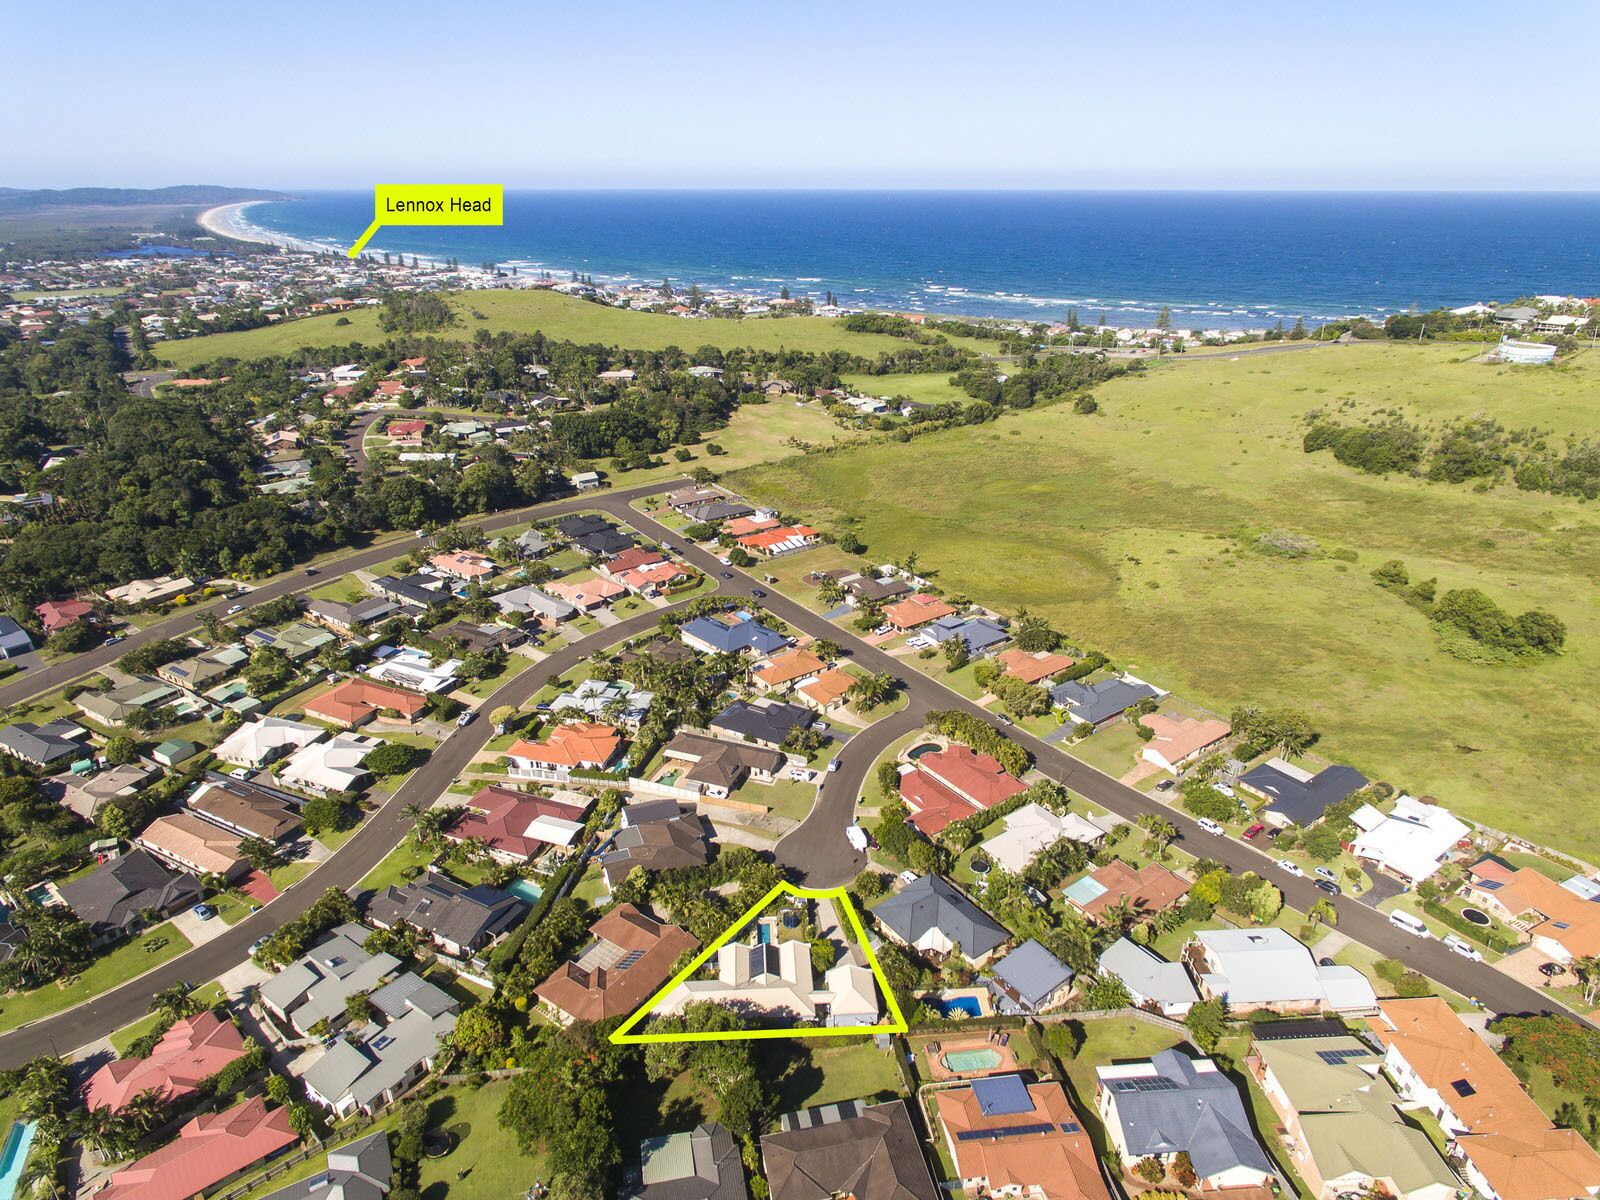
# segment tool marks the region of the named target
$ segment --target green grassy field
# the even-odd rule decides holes
[[[1419,794],[1433,794],[1477,820],[1600,859],[1600,829],[1574,817],[1570,801],[1600,783],[1600,712],[1579,701],[1600,665],[1600,602],[1591,583],[1600,569],[1600,519],[1591,505],[1507,486],[1486,490],[1364,475],[1299,448],[1305,412],[1350,398],[1364,405],[1392,404],[1424,421],[1488,411],[1512,426],[1536,423],[1559,433],[1600,433],[1600,409],[1583,399],[1600,390],[1600,356],[1586,355],[1552,372],[1462,362],[1475,347],[1384,344],[1242,359],[1190,360],[1100,387],[1101,413],[1086,417],[1060,406],[900,443],[881,440],[739,472],[728,481],[745,494],[835,529],[848,518],[877,562],[916,552],[944,586],[1012,612],[1025,606],[1160,685],[1223,714],[1237,703],[1290,704],[1310,710],[1325,738],[1318,751]],[[1522,666],[1484,667],[1446,656],[1423,615],[1374,586],[1368,573],[1391,557],[1406,561],[1414,578],[1437,576],[1439,589],[1478,585],[1509,609],[1548,608],[1570,628],[1564,656]],[[1234,531],[1281,529],[1316,537],[1324,551],[1353,550],[1354,563],[1331,556],[1292,560],[1260,554]]]
[[[452,298],[461,320],[438,336],[468,341],[479,328],[525,332],[538,330],[552,338],[646,350],[675,346],[691,351],[704,345],[812,352],[839,350],[870,356],[907,347],[905,339],[846,331],[831,317],[689,321],[667,315],[636,312],[596,304],[541,290],[477,291]],[[158,343],[153,351],[162,362],[181,368],[223,357],[245,358],[281,354],[306,346],[344,345],[354,342],[377,345],[387,339],[372,308],[352,312],[344,326],[334,314],[312,317],[247,331]],[[971,340],[953,339],[963,345],[980,346]],[[485,321],[470,316],[473,310],[483,313]]]
[[[140,936],[123,942],[98,956],[66,985],[48,984],[32,991],[9,996],[0,1001],[0,1031],[5,1031],[74,1006],[124,983],[191,948],[189,940],[168,922],[157,926]]]

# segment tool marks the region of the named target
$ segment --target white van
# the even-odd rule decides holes
[[[1223,826],[1211,818],[1203,817],[1197,819],[1198,828],[1207,833],[1216,836],[1222,835],[1225,831]]]
[[[1430,936],[1428,929],[1424,922],[1408,912],[1398,910],[1390,913],[1389,920],[1392,925],[1415,936],[1425,938]]]

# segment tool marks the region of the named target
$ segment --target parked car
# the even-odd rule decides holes
[[[103,644],[108,646],[117,644],[125,640],[126,635],[120,634],[115,634],[106,638]]]
[[[426,530],[422,529],[418,529],[414,531],[414,537],[419,540],[424,539],[428,536]]]
[[[226,610],[225,615],[234,615],[243,611],[244,607],[242,604],[235,604],[230,606]]]
[[[1337,882],[1337,875],[1329,868],[1325,866],[1318,866],[1314,868],[1313,874],[1318,878],[1326,881]]]
[[[190,911],[195,916],[203,921],[210,920],[216,916],[216,910],[208,904],[200,903],[193,906]]]
[[[1236,798],[1234,788],[1229,784],[1222,782],[1215,782],[1212,786],[1221,794],[1229,798]]]
[[[1447,935],[1441,939],[1443,945],[1456,954],[1473,962],[1483,962],[1483,954],[1457,935]]]
[[[725,570],[719,573],[722,579],[732,579],[734,574],[730,571]]]
[[[1157,784],[1156,789],[1159,792],[1165,792],[1171,790],[1175,785],[1173,779],[1164,779]]]
[[[1243,832],[1243,837],[1245,841],[1253,840],[1263,831],[1264,827],[1263,823],[1258,822],[1253,824]]]
[[[829,773],[837,772],[840,768],[842,764],[842,760],[836,757],[829,761],[827,768]]]
[[[1342,890],[1337,883],[1327,879],[1319,879],[1314,880],[1314,886],[1330,895],[1338,896],[1342,894]]]
[[[230,777],[240,780],[248,780],[252,773],[251,769],[243,766],[231,769],[228,773]]]
[[[762,599],[766,598],[767,594],[763,589],[757,588],[751,588],[751,596],[757,599]]]
[[[996,720],[1002,725],[1007,726],[1013,726],[1014,724],[1013,720],[1004,714],[997,714]]]
[[[248,955],[253,958],[269,941],[269,937],[263,936],[252,943],[248,949]]]
[[[471,710],[467,710],[458,716],[455,723],[457,727],[464,727],[470,724],[476,716],[475,712]]]
[[[1215,836],[1223,835],[1225,831],[1223,826],[1211,818],[1201,817],[1197,822],[1202,831]]]
[[[1561,964],[1552,961],[1544,963],[1538,968],[1539,972],[1548,978],[1552,978],[1566,974],[1566,968]]]
[[[1293,877],[1299,878],[1304,877],[1304,872],[1298,865],[1291,860],[1287,859],[1276,860],[1276,866],[1285,873]]]
[[[1419,918],[1410,913],[1401,910],[1397,910],[1389,914],[1389,922],[1395,927],[1418,937],[1427,938],[1431,936],[1426,924]]]

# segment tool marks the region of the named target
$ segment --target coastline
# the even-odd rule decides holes
[[[315,253],[329,253],[329,248],[305,240],[271,232],[249,222],[245,216],[246,210],[265,201],[257,200],[225,204],[208,209],[198,215],[195,221],[212,235],[242,242],[283,247],[287,249]]]

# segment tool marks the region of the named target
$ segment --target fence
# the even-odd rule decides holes
[[[1137,1007],[1125,1007],[1111,1010],[1090,1010],[1044,1014],[1033,1018],[1043,1024],[1048,1024],[1071,1020],[1098,1020],[1118,1018],[1132,1018],[1167,1031],[1187,1036],[1189,1029],[1181,1022]]]

